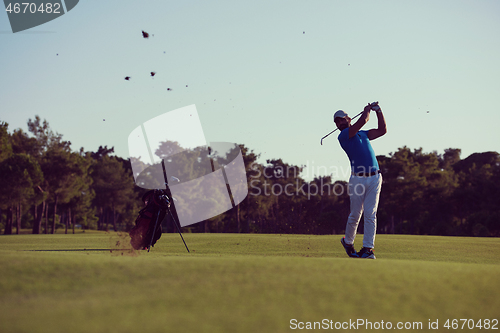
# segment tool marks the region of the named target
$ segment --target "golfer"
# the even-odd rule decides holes
[[[376,215],[382,183],[382,177],[376,157],[369,141],[382,137],[386,132],[386,123],[381,109],[376,102],[365,106],[360,118],[352,126],[350,117],[341,109],[334,114],[334,121],[340,132],[338,139],[341,146],[347,154],[351,167],[351,175],[349,180],[350,212],[347,222],[345,234],[341,241],[347,253],[351,257],[376,259],[373,251],[376,232]],[[364,228],[363,247],[357,253],[353,246],[358,226],[362,213],[364,213]],[[371,109],[377,113],[378,128],[369,130],[360,130],[368,122]]]

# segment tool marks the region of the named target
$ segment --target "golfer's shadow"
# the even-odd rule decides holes
[[[97,251],[104,251],[108,252],[119,251],[131,251],[131,249],[89,249],[83,248],[85,249],[43,249],[29,250],[25,250],[23,251],[43,252],[78,252]]]

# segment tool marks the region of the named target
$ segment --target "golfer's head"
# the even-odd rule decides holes
[[[338,110],[334,115],[334,121],[336,124],[338,129],[341,130],[341,131],[350,126],[351,119],[347,114],[347,113],[342,110]]]

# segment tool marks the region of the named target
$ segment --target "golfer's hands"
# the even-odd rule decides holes
[[[371,106],[369,102],[368,105],[364,107],[364,112],[365,112],[369,113],[371,110]]]
[[[369,103],[368,106],[372,109],[370,110],[377,112],[375,113],[379,113],[381,110],[381,109],[378,103],[378,102],[372,102],[374,103]]]

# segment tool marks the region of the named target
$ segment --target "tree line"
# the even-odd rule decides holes
[[[33,234],[54,233],[59,229],[74,233],[76,228],[103,230],[128,231],[133,227],[138,212],[143,206],[141,199],[146,190],[135,185],[130,161],[114,155],[114,149],[100,146],[96,152],[72,151],[70,142],[63,140],[62,135],[51,130],[47,121],[37,117],[28,121],[28,134],[19,128],[10,133],[6,122],[0,122],[0,228],[4,234],[20,233],[20,229],[31,229]],[[386,156],[377,156],[383,177],[383,183],[378,212],[378,233],[471,236],[500,236],[500,155],[496,152],[475,153],[461,160],[461,149],[447,148],[442,155],[437,152],[424,153],[421,149],[411,149],[405,146]],[[319,176],[308,182],[300,176],[305,167],[286,163],[280,159],[269,159],[264,163],[259,163],[259,155],[244,145],[239,145],[247,173],[248,195],[240,204],[228,211],[210,219],[183,228],[184,232],[343,234],[349,210],[349,190],[347,182],[336,180],[331,176]],[[155,153],[159,156],[181,149],[177,142],[167,142]],[[164,220],[164,231],[175,232],[173,225]],[[189,152],[199,157],[198,162],[204,158],[201,149]]]

